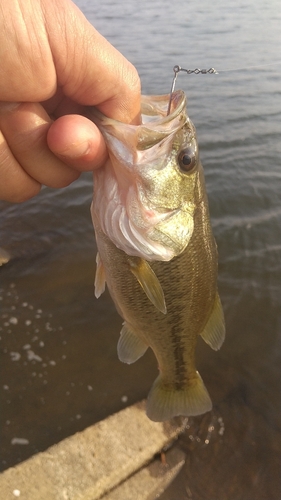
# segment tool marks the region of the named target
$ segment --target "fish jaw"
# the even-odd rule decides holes
[[[143,258],[149,261],[158,260],[168,261],[183,251],[189,241],[193,231],[193,216],[195,208],[191,193],[183,189],[186,180],[177,167],[177,153],[182,144],[196,140],[194,128],[187,116],[185,109],[186,100],[183,91],[178,91],[173,94],[171,113],[167,118],[166,114],[169,96],[143,96],[142,103],[142,125],[128,125],[106,118],[98,112],[91,115],[103,134],[109,151],[109,158],[103,168],[96,170],[94,174],[94,194],[92,208],[93,219],[97,219],[102,230],[115,245],[129,255]]]

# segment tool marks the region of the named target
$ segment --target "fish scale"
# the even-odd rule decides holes
[[[124,320],[117,349],[120,360],[129,363],[134,362],[144,354],[148,347],[152,349],[158,362],[159,374],[150,391],[147,401],[147,414],[152,420],[163,421],[178,415],[197,415],[210,410],[212,405],[208,392],[195,366],[195,350],[199,334],[215,350],[220,348],[225,336],[224,318],[217,289],[217,250],[211,227],[203,170],[200,161],[194,126],[186,115],[185,96],[181,90],[172,94],[171,113],[167,118],[163,116],[164,101],[168,103],[170,96],[160,96],[144,97],[144,111],[150,101],[149,111],[150,121],[138,126],[121,124],[96,112],[92,117],[104,135],[109,152],[109,158],[104,169],[95,172],[94,195],[92,206],[92,214],[99,256],[97,260],[96,283],[96,297],[101,294],[106,283],[119,313]],[[123,169],[129,186],[127,199],[121,182]],[[107,193],[107,174],[111,182]],[[138,154],[133,154],[139,143]],[[105,212],[106,224],[103,219]]]

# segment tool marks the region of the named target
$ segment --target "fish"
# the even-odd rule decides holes
[[[138,360],[150,346],[158,362],[159,374],[152,386],[147,398],[146,407],[147,416],[153,421],[165,421],[177,416],[196,416],[211,410],[212,404],[209,394],[196,367],[195,350],[199,335],[213,350],[219,350],[225,338],[225,321],[217,285],[218,262],[217,247],[212,231],[203,171],[200,160],[195,128],[187,114],[185,92],[178,90],[169,95],[141,96],[141,124],[136,125],[121,123],[105,116],[97,110],[91,111],[90,117],[100,129],[106,143],[109,155],[105,165],[94,172],[94,190],[91,212],[98,251],[96,262],[95,294],[98,299],[107,286],[118,312],[124,320],[117,347],[118,356],[121,361],[130,364]],[[170,113],[167,117],[168,102],[171,102]]]

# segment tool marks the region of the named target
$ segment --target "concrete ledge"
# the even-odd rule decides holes
[[[97,500],[145,465],[152,460],[153,456],[174,439],[183,429],[183,419],[175,419],[171,422],[161,423],[151,422],[145,415],[145,402],[143,401],[124,410],[64,440],[58,444],[20,464],[3,472],[0,476],[0,484],[1,498],[8,500],[13,500],[18,497],[23,500]]]
[[[180,471],[185,462],[185,454],[177,448],[173,448],[165,454],[166,463],[164,464],[159,460],[155,460],[150,464],[135,474],[107,495],[102,497],[102,500],[153,500],[164,491]]]

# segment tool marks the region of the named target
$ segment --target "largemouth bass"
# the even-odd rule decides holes
[[[109,157],[104,167],[94,171],[94,194],[91,210],[98,250],[95,289],[96,298],[104,291],[106,283],[118,311],[124,320],[117,349],[120,361],[133,364],[150,346],[156,356],[160,372],[149,393],[147,401],[147,415],[153,421],[163,421],[178,415],[188,416],[201,414],[211,410],[212,404],[208,392],[195,366],[195,348],[199,334],[215,350],[219,349],[224,339],[225,332],[223,312],[217,289],[217,250],[211,227],[203,171],[200,161],[195,128],[186,112],[186,98],[184,92],[179,90],[172,94],[170,115],[166,116],[170,96],[142,96],[142,125],[129,125],[114,121],[93,110],[91,117],[101,131],[108,147]]]

